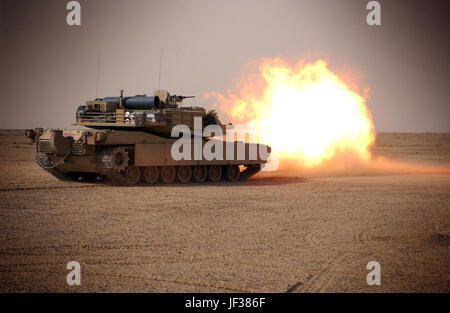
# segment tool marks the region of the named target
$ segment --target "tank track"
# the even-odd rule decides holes
[[[108,148],[101,150],[97,157],[97,165],[100,170],[100,172],[110,180],[112,184],[117,185],[128,185],[125,177],[123,172],[119,172],[113,169],[113,148]],[[35,157],[37,164],[50,174],[56,178],[62,181],[71,181],[69,182],[77,181],[76,177],[75,177],[69,173],[65,173],[61,172],[55,168],[50,168],[53,164],[47,154],[42,152],[36,152]],[[241,172],[240,175],[239,181],[244,181],[248,179],[258,173],[262,169],[260,164],[247,165],[246,169]]]
[[[55,168],[48,168],[54,165],[53,164],[47,154],[42,152],[35,152],[35,159],[38,165],[41,167],[50,174],[56,178],[62,181],[75,181],[75,180],[71,175],[63,173],[59,171]]]
[[[252,164],[248,166],[247,167],[244,171],[243,170],[240,174],[240,176],[239,180],[241,181],[246,180],[252,176],[258,173],[261,169],[261,165],[259,164]]]

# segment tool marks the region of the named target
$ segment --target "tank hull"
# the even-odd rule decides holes
[[[158,182],[171,183],[177,181],[181,183],[192,181],[202,182],[208,179],[214,181],[225,179],[231,181],[243,180],[257,173],[267,161],[266,157],[271,149],[266,145],[238,142],[226,142],[219,140],[199,138],[193,138],[188,142],[179,142],[180,139],[166,138],[140,131],[90,130],[63,130],[49,129],[42,131],[36,139],[36,161],[40,166],[59,179],[67,180],[108,179],[115,184],[126,185],[133,185],[141,182],[151,184]],[[67,142],[70,142],[70,149],[67,149]]]

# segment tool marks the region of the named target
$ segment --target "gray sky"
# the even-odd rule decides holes
[[[96,96],[97,62],[99,50],[101,51],[99,97],[118,95],[120,89],[125,89],[127,94],[152,93],[158,86],[159,63],[161,47],[163,51],[161,87],[177,94],[196,95],[199,99],[185,103],[208,106],[212,103],[199,98],[211,91],[223,92],[234,87],[246,64],[261,58],[281,57],[292,63],[305,56],[328,59],[331,68],[350,68],[363,74],[362,86],[371,88],[369,106],[377,131],[450,132],[449,81],[450,83],[448,5],[443,1],[381,1],[381,26],[367,26],[366,21],[366,0],[227,1],[155,1],[81,0],[81,26],[68,26],[66,22],[66,0],[1,0],[1,109],[0,128],[68,127],[73,123],[75,107]]]

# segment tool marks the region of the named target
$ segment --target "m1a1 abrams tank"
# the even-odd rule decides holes
[[[26,131],[26,136],[36,143],[35,157],[38,164],[49,173],[61,180],[69,180],[108,179],[118,185],[134,185],[141,181],[150,185],[160,181],[169,184],[176,180],[182,184],[190,181],[203,182],[207,179],[215,182],[225,179],[231,181],[243,180],[257,173],[267,161],[270,148],[266,145],[250,143],[223,141],[204,136],[203,128],[212,125],[225,133],[226,129],[213,110],[208,112],[202,107],[180,107],[179,103],[189,97],[172,95],[166,91],[158,90],[151,96],[141,95],[124,98],[122,90],[119,97],[107,97],[90,101],[77,108],[75,125],[84,126],[84,129],[30,129]],[[180,138],[172,138],[172,128],[179,125],[190,131],[190,137],[183,140],[192,139],[182,147],[185,157],[181,158],[173,155],[173,146]],[[214,158],[203,155],[203,148],[215,145]],[[261,151],[253,155],[251,151]]]

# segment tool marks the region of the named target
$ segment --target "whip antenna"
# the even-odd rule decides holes
[[[161,48],[160,59],[159,73],[158,84],[158,91],[160,88],[161,72],[162,66],[163,49],[164,48]]]
[[[98,57],[97,70],[97,75],[96,92],[96,98],[98,98],[98,93],[99,77],[100,62],[101,56],[101,49],[99,49]]]

